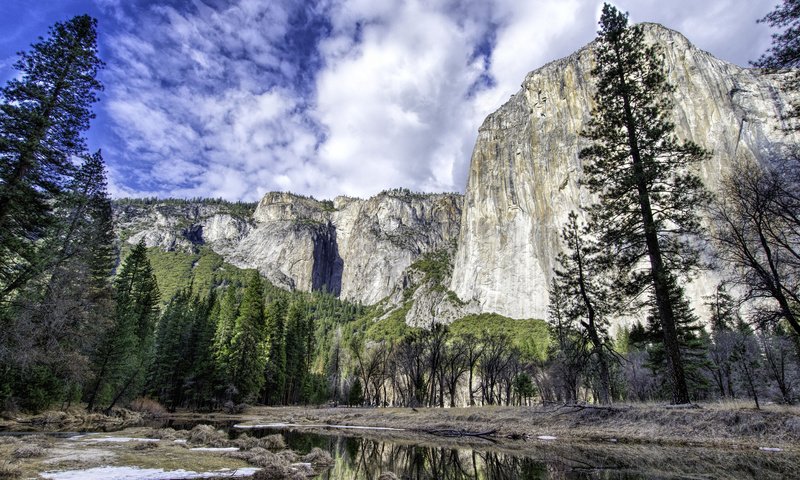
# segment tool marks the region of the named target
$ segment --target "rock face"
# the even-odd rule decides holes
[[[118,231],[130,233],[126,241],[132,244],[144,239],[146,246],[172,250],[190,250],[205,244],[237,267],[257,269],[274,284],[286,288],[306,291],[327,290],[346,299],[372,305],[391,293],[408,266],[422,254],[446,247],[457,239],[463,196],[455,194],[422,195],[403,190],[392,190],[366,200],[340,197],[331,202],[284,193],[269,193],[250,211],[232,212],[229,204],[190,203],[118,204],[115,209]]]
[[[517,318],[547,318],[548,288],[556,255],[561,250],[559,236],[568,213],[592,202],[592,197],[577,184],[583,171],[577,153],[589,143],[579,135],[591,117],[593,86],[590,71],[594,62],[591,44],[572,55],[551,63],[527,75],[519,92],[482,124],[472,157],[459,241],[450,288],[463,300],[477,302],[482,310]],[[659,25],[644,24],[647,41],[662,45],[669,82],[676,87],[674,116],[677,138],[692,140],[712,153],[697,172],[712,192],[718,190],[720,181],[736,159],[753,159],[764,162],[798,140],[781,131],[781,119],[790,102],[780,90],[784,75],[770,75],[726,63],[696,48],[682,35]],[[702,305],[702,297],[716,286],[709,276],[701,276],[686,290],[695,305]]]

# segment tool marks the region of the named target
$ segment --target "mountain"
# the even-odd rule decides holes
[[[205,245],[235,267],[256,269],[275,285],[292,290],[326,290],[345,299],[364,304],[374,304],[391,294],[402,281],[406,269],[423,254],[449,247],[457,239],[463,196],[456,194],[418,194],[401,189],[384,192],[366,200],[344,197],[326,201],[285,193],[267,193],[255,207],[219,202],[186,201],[116,202],[115,213],[117,227],[127,243],[134,244],[142,240],[149,247],[190,252]]]
[[[569,212],[592,203],[592,196],[579,185],[583,169],[577,153],[589,143],[579,134],[590,119],[593,102],[592,64],[594,44],[590,44],[573,54],[529,73],[518,92],[481,125],[470,166],[459,239],[450,288],[463,300],[475,300],[483,310],[515,318],[546,318],[549,286],[556,255],[560,250],[560,232]],[[726,63],[695,47],[682,34],[656,24],[643,24],[647,41],[662,46],[669,82],[676,87],[673,120],[678,138],[692,140],[712,153],[696,171],[712,193],[719,190],[720,181],[737,159],[753,159],[763,162],[797,144],[798,136],[784,133],[781,119],[788,109],[789,100],[780,87],[786,74],[768,74]],[[706,271],[687,287],[687,295],[695,307],[702,307],[704,295],[710,294],[717,284],[717,274]]]
[[[323,201],[286,193],[268,193],[257,205],[183,201],[117,202],[114,210],[121,239],[131,244],[143,239],[148,247],[187,252],[208,248],[236,267],[257,269],[274,284],[287,289],[326,290],[352,301],[367,304],[385,303],[387,308],[404,308],[407,323],[421,325],[433,318],[447,323],[468,313],[491,312],[514,318],[546,318],[551,274],[560,245],[559,234],[569,212],[592,203],[592,196],[579,185],[583,169],[577,153],[589,143],[579,135],[590,118],[593,101],[592,67],[593,43],[573,54],[527,74],[519,92],[482,123],[473,154],[465,194],[416,194],[403,189],[388,191],[366,200],[344,197]],[[674,119],[677,137],[692,140],[712,153],[698,168],[698,173],[712,192],[718,191],[720,181],[737,159],[754,159],[763,163],[798,143],[797,135],[784,133],[781,119],[791,100],[780,90],[785,74],[771,74],[726,63],[697,48],[679,33],[655,24],[644,24],[647,40],[662,45],[669,81],[676,87]],[[718,281],[715,272],[704,272],[686,290],[695,307],[702,307],[704,295],[711,293]]]

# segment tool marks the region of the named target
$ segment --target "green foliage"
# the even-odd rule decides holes
[[[257,202],[232,202],[219,198],[210,198],[198,197],[185,199],[183,198],[167,198],[146,197],[142,198],[127,198],[115,199],[114,204],[122,206],[138,206],[142,207],[151,206],[193,206],[197,205],[216,206],[220,208],[220,213],[226,213],[236,218],[245,219],[251,218],[257,206]]]
[[[603,8],[595,51],[596,59],[592,74],[596,81],[595,106],[590,123],[582,135],[593,143],[578,154],[585,161],[585,183],[599,198],[598,203],[590,207],[593,230],[597,232],[600,244],[604,245],[605,261],[617,268],[616,290],[634,299],[648,289],[653,291],[664,333],[665,349],[670,358],[673,402],[684,403],[689,401],[675,330],[675,313],[670,302],[670,283],[673,276],[685,278],[699,263],[699,242],[695,241],[703,230],[697,212],[710,200],[701,180],[687,168],[708,156],[704,150],[690,141],[679,142],[674,133],[674,125],[669,118],[673,110],[674,87],[667,83],[662,54],[658,46],[645,44],[642,26],[628,26],[628,16],[606,3]],[[641,262],[649,262],[649,270],[638,268]]]
[[[157,279],[159,288],[163,295],[165,302],[183,288],[191,287],[191,293],[205,296],[215,287],[226,282],[244,283],[247,276],[247,271],[226,263],[220,255],[214,252],[209,248],[204,246],[199,249],[198,253],[191,253],[176,251],[164,251],[158,248],[150,248],[147,253]]]
[[[437,285],[442,285],[445,279],[449,277],[452,272],[453,267],[450,249],[441,249],[436,251],[425,254],[413,263],[411,267],[424,273],[424,277],[423,282],[432,281]]]
[[[481,314],[465,316],[449,325],[450,332],[455,338],[471,336],[478,338],[485,336],[505,336],[510,338],[513,346],[520,349],[524,356],[530,359],[547,359],[547,350],[551,341],[546,321],[534,319],[517,320],[490,313]]]
[[[232,335],[230,351],[227,357],[228,373],[240,401],[249,402],[255,400],[264,382],[264,372],[267,356],[267,348],[265,330],[263,286],[261,278],[257,272],[252,272],[245,289]]]
[[[366,328],[364,338],[371,341],[398,340],[404,337],[416,329],[411,327],[406,324],[406,316],[413,303],[409,301],[393,311],[384,319],[373,321],[368,320],[368,324]]]
[[[116,310],[112,324],[106,332],[97,349],[93,363],[95,375],[94,386],[89,394],[88,403],[89,410],[100,404],[108,404],[106,409],[110,410],[120,401],[130,397],[139,392],[152,358],[153,332],[158,318],[160,298],[155,278],[146,255],[146,249],[143,243],[139,243],[124,260],[114,283]]]
[[[5,301],[34,277],[43,271],[52,252],[47,243],[41,241],[58,215],[52,207],[77,172],[72,158],[86,155],[85,139],[81,136],[88,128],[92,117],[91,106],[97,99],[96,92],[102,88],[95,76],[103,63],[97,57],[96,20],[84,14],[50,27],[48,38],[42,38],[26,52],[22,52],[14,66],[21,74],[0,90],[0,228],[0,300]]]
[[[356,377],[350,389],[348,396],[348,406],[359,406],[363,404],[365,400],[363,388],[361,381],[358,377]]]

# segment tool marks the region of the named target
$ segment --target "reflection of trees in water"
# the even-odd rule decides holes
[[[330,450],[337,459],[336,467],[322,477],[329,480],[348,479],[376,479],[382,472],[393,471],[400,479],[419,480],[506,480],[547,478],[547,466],[533,460],[495,452],[481,452],[443,448],[390,444],[372,440],[339,437],[333,441]]]

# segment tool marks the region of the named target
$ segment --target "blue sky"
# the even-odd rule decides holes
[[[15,52],[26,48],[52,24],[86,12],[98,18],[100,54],[107,65],[100,77],[105,85],[88,138],[91,149],[102,148],[109,170],[110,188],[114,196],[211,197],[253,201],[272,189],[330,198],[342,194],[365,197],[387,188],[404,187],[419,191],[463,191],[476,132],[483,119],[517,91],[526,73],[580,48],[593,39],[602,1],[576,0],[308,0],[3,0],[0,4],[0,83],[14,76]],[[696,45],[722,59],[745,66],[768,48],[771,30],[755,21],[771,10],[778,0],[618,0],[615,5],[630,12],[632,21],[655,21],[682,32]]]

